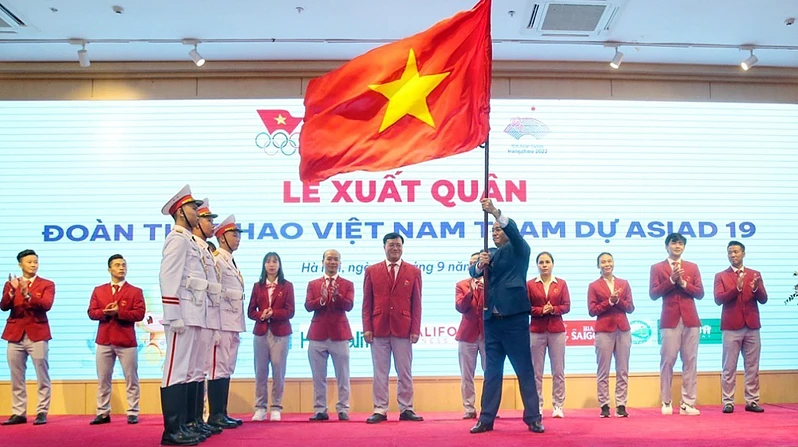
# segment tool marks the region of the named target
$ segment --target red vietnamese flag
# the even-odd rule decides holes
[[[310,82],[306,90],[304,123],[300,133],[300,179],[305,182],[319,182],[337,174],[359,170],[382,171],[470,151],[485,141],[489,131],[489,108],[491,71],[490,0],[481,0],[472,10],[459,13],[414,36],[372,50],[352,60],[338,69]]]

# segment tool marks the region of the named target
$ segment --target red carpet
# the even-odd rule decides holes
[[[309,414],[284,414],[281,422],[245,422],[243,426],[208,439],[202,446],[247,447],[258,445],[271,447],[328,446],[367,447],[394,446],[419,447],[425,446],[442,447],[485,444],[506,447],[550,444],[559,447],[593,447],[614,446],[651,447],[666,446],[721,447],[798,446],[798,404],[785,405],[764,405],[766,412],[762,414],[745,413],[739,404],[732,415],[722,414],[719,406],[701,406],[701,416],[661,416],[658,409],[630,409],[631,418],[626,419],[612,418],[600,420],[597,409],[566,410],[566,419],[543,418],[546,434],[529,433],[520,418],[521,411],[502,411],[493,432],[472,436],[467,432],[474,422],[459,419],[460,414],[446,413],[423,413],[426,421],[418,423],[396,421],[398,413],[390,413],[388,422],[372,426],[364,423],[367,414],[353,414],[349,423],[334,420],[320,423],[307,421]],[[113,423],[100,426],[88,426],[91,416],[51,416],[45,426],[31,426],[32,418],[27,425],[0,427],[0,437],[4,446],[90,447],[97,446],[128,447],[157,446],[160,439],[162,419],[159,415],[143,415],[138,425],[126,425],[124,415],[112,416]]]

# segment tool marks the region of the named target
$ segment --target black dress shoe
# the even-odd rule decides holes
[[[137,424],[138,422],[138,416],[136,415],[128,415],[127,418],[127,423],[132,425],[133,424]]]
[[[476,412],[466,412],[463,417],[463,419],[476,419],[477,417]]]
[[[231,422],[236,424],[239,426],[243,425],[243,420],[235,418],[230,417],[229,415],[225,415],[226,419]]]
[[[412,421],[419,422],[424,420],[423,417],[419,416],[416,414],[411,410],[406,410],[401,413],[400,412],[399,420],[402,421]]]
[[[531,424],[529,424],[529,430],[535,433],[544,433],[544,427],[541,423],[536,421]]]
[[[24,424],[27,422],[27,418],[24,416],[17,415],[13,415],[6,421],[2,422],[1,426],[2,425],[13,425]]]
[[[734,405],[732,404],[725,404],[723,409],[722,412],[726,414],[729,414],[734,412]]]
[[[484,423],[480,421],[478,421],[475,426],[470,429],[470,433],[473,434],[477,434],[492,431],[494,427],[494,423]]]
[[[387,416],[383,414],[378,413],[374,413],[365,421],[369,424],[374,424],[386,421],[387,420]]]
[[[308,421],[325,421],[329,420],[329,417],[327,413],[319,412],[310,417]]]
[[[43,413],[38,413],[33,423],[33,425],[43,425],[47,423],[47,417],[46,413],[41,412]]]
[[[755,402],[750,403],[745,406],[745,411],[759,413],[763,413],[765,410],[761,407]]]
[[[111,422],[111,420],[110,415],[97,415],[90,423],[90,425],[94,425],[107,424]]]
[[[348,421],[350,420],[348,414],[344,412],[340,412],[337,414],[339,422],[340,421]]]

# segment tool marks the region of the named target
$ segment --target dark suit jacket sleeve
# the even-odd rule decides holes
[[[588,299],[587,297],[588,304],[589,316],[596,317],[604,313],[612,307],[609,301],[609,297],[605,296],[607,294],[601,293],[596,283],[590,283],[588,290]]]
[[[477,263],[475,263],[469,267],[469,273],[472,278],[478,278],[483,276],[484,272],[484,267],[482,271],[477,272],[476,267]]]
[[[458,282],[455,287],[455,307],[458,312],[464,314],[468,312],[469,310],[475,306],[474,295],[470,288],[465,286],[462,282]],[[468,284],[467,282],[464,284]]]
[[[553,306],[552,313],[554,315],[560,315],[567,314],[570,310],[570,295],[567,283],[563,281],[561,292],[561,300],[559,305]]]
[[[92,293],[88,310],[87,312],[90,319],[98,321],[106,320],[110,320],[112,318],[102,312],[103,308],[99,303],[99,299],[97,295],[97,288],[95,288]]]
[[[514,220],[508,218],[508,223],[503,229],[509,240],[517,256],[522,256],[525,252],[527,257],[529,256],[529,248],[523,238],[520,234],[519,230]]]
[[[727,289],[723,282],[724,271],[716,274],[714,280],[713,295],[714,293],[714,300],[717,305],[722,305],[733,301],[737,299],[740,292],[737,290],[735,282],[735,287]]]
[[[536,316],[538,317],[543,316],[543,306],[536,306],[533,301],[533,297],[535,293],[535,280],[531,280],[526,283],[527,295],[531,306],[530,313],[532,316]]]
[[[334,302],[332,302],[332,306],[334,309],[341,310],[348,312],[352,310],[354,305],[354,289],[353,284],[348,282],[346,283],[341,282],[338,291],[339,294],[336,298]],[[343,294],[341,292],[343,288]]]
[[[420,270],[417,270],[416,277],[411,297],[411,322],[410,331],[411,335],[420,335],[420,331],[422,311],[421,299],[422,283],[422,276]]]
[[[29,302],[30,308],[35,309],[41,310],[47,312],[52,308],[54,300],[55,291],[55,287],[54,283],[48,281],[44,288],[40,296],[32,296]]]
[[[257,282],[253,287],[251,294],[250,300],[247,313],[250,319],[256,321],[260,321],[261,312],[258,307],[258,297],[260,288]]]
[[[627,281],[625,282],[624,287],[619,297],[619,302],[615,305],[620,307],[622,310],[629,314],[631,314],[635,309],[633,301],[631,288]]]
[[[656,300],[671,292],[676,286],[670,281],[669,277],[662,278],[658,272],[659,264],[653,264],[650,269],[650,280],[649,295],[652,300]]]
[[[131,296],[132,302],[129,308],[120,308],[117,317],[118,320],[132,322],[142,321],[146,312],[146,306],[142,290],[138,288],[132,288],[132,292],[129,292]]]
[[[364,332],[373,332],[373,323],[372,319],[373,311],[373,287],[372,280],[369,269],[366,269],[364,277],[362,313],[362,323]]]
[[[321,304],[321,293],[319,288],[321,287],[317,281],[313,280],[308,283],[306,294],[305,309],[310,312],[322,309],[323,307]]]
[[[695,299],[702,299],[704,296],[704,289],[699,270],[696,265],[695,270],[695,275],[693,275],[690,281],[686,283],[685,289],[686,293]]]
[[[284,307],[280,308],[274,308],[271,319],[279,321],[287,321],[294,317],[295,309],[295,302],[293,284],[290,282],[286,281],[284,285],[284,294],[285,296]]]

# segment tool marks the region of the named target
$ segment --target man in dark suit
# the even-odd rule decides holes
[[[701,324],[696,307],[695,300],[703,298],[704,290],[697,264],[682,260],[682,256],[686,243],[685,237],[678,232],[667,235],[665,242],[668,258],[651,266],[650,273],[650,299],[655,300],[662,298],[662,309],[660,323],[662,338],[660,372],[662,404],[661,412],[664,416],[673,414],[671,390],[674,364],[678,353],[682,362],[682,397],[679,411],[681,415],[698,416],[700,412],[695,406],[697,394],[697,355],[700,335],[699,331]]]
[[[11,374],[12,406],[12,416],[1,425],[23,424],[27,422],[27,398],[25,378],[27,359],[31,357],[37,376],[38,397],[37,414],[34,425],[45,425],[50,403],[51,391],[48,359],[49,341],[52,337],[46,313],[53,307],[55,287],[53,282],[37,276],[39,266],[38,255],[32,250],[24,250],[16,256],[22,271],[22,277],[9,275],[9,280],[5,284],[0,302],[0,310],[11,311],[1,338],[8,341],[7,358]]]
[[[140,393],[138,374],[138,358],[135,323],[143,320],[146,310],[142,289],[134,286],[126,281],[127,264],[122,255],[116,253],[108,259],[108,270],[111,275],[111,282],[96,287],[91,296],[88,311],[89,318],[99,322],[96,340],[96,355],[98,379],[97,408],[96,416],[89,424],[96,425],[110,423],[112,376],[115,361],[118,357],[126,381],[127,412],[127,424],[138,424]]]
[[[745,254],[745,246],[737,241],[730,241],[727,247],[727,253],[731,266],[725,270],[716,274],[714,282],[714,296],[716,304],[722,305],[721,325],[723,349],[722,361],[723,367],[721,384],[722,390],[723,413],[733,413],[737,364],[741,351],[744,363],[745,385],[745,411],[760,413],[765,411],[759,404],[759,363],[761,348],[760,330],[761,326],[758,305],[766,303],[768,298],[760,273],[742,264]]]
[[[412,344],[417,343],[420,335],[421,313],[421,294],[422,282],[420,269],[401,259],[403,251],[403,237],[396,233],[388,233],[383,238],[386,260],[370,266],[365,270],[363,293],[362,318],[365,341],[370,344],[374,371],[373,388],[374,414],[367,419],[367,423],[378,423],[387,420],[389,392],[389,372],[392,354],[398,378],[397,400],[400,411],[400,421],[423,421],[422,417],[415,414],[413,406],[412,357]]]
[[[509,357],[517,376],[524,407],[523,419],[531,431],[538,433],[545,432],[542,424],[531,356],[529,330],[531,305],[526,292],[526,278],[530,257],[530,247],[523,239],[514,221],[503,215],[492,203],[490,199],[486,198],[481,201],[482,209],[495,217],[492,234],[497,249],[491,253],[481,252],[478,263],[470,267],[470,273],[473,278],[486,277],[486,292],[483,312],[487,358],[481,403],[482,409],[477,423],[471,430],[472,435],[493,430],[493,425],[501,400],[504,359]]]
[[[352,311],[354,303],[354,283],[338,275],[341,256],[337,250],[331,249],[323,253],[324,275],[308,283],[305,306],[306,310],[314,313],[307,336],[309,340],[308,355],[313,378],[314,400],[314,415],[310,417],[310,421],[324,421],[329,419],[327,411],[327,381],[328,357],[332,358],[338,390],[338,401],[336,405],[338,420],[348,421],[350,386],[350,356],[349,341],[353,338],[346,312]]]

